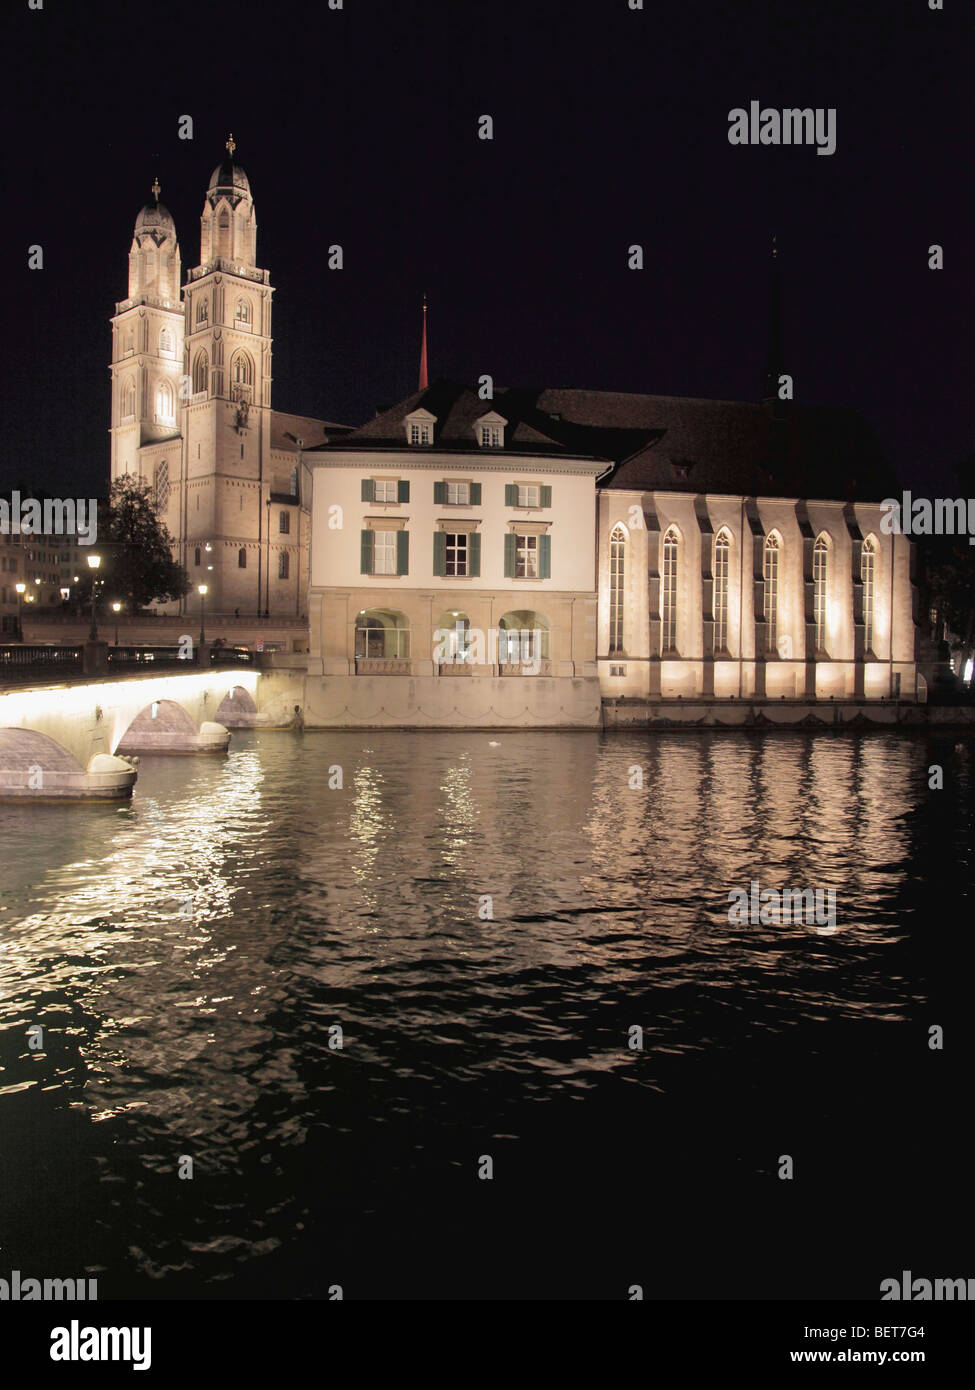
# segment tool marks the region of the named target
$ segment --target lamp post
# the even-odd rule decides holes
[[[87,562],[92,573],[91,622],[89,641],[95,642],[98,638],[96,617],[97,573],[100,566],[101,556],[97,554],[88,554]]]
[[[205,603],[205,597],[208,591],[208,586],[200,583],[197,587],[201,602],[200,613],[201,626],[200,629],[200,641],[201,647],[205,642],[205,630],[204,625]]]
[[[114,601],[111,606],[115,615],[115,640],[114,645],[117,647],[119,643],[119,636],[118,617],[122,606],[120,601]]]
[[[23,641],[22,616],[22,607],[26,588],[26,584],[22,582],[16,584],[15,588],[18,595],[18,634],[21,641]]]

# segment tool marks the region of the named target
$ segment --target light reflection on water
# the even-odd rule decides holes
[[[681,1094],[680,1063],[744,1047],[761,1059],[792,1029],[908,1021],[925,991],[903,947],[917,893],[932,865],[914,860],[932,753],[921,740],[883,736],[598,735],[486,734],[263,734],[236,734],[228,760],[145,759],[130,807],[0,807],[4,857],[0,902],[0,1122],[4,1134],[0,1242],[27,1269],[97,1268],[117,1294],[140,1283],[236,1282],[276,1255],[289,1294],[313,1290],[308,1243],[341,1211],[349,1232],[442,1161],[452,1168],[489,1138],[510,1143],[537,1131],[537,1115],[583,1099],[609,1120],[621,1081],[647,1103]],[[763,887],[835,887],[839,916],[833,936],[809,926],[729,927],[727,893],[756,877]],[[969,751],[954,756],[953,815],[938,823],[944,856],[968,856]],[[46,1029],[43,1053],[29,1050],[25,1030],[37,1022]],[[194,1158],[193,1186],[173,1177],[182,1154]],[[644,1052],[626,1046],[631,1025],[644,1028]],[[332,1024],[344,1029],[344,1049],[328,1047]],[[47,1175],[42,1202],[36,1185],[38,1156]],[[628,787],[632,767],[642,767],[643,789]]]

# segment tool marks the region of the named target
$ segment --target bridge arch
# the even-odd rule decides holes
[[[244,686],[236,685],[225,694],[214,715],[214,719],[230,728],[251,726],[257,713],[257,706],[250,692]]]

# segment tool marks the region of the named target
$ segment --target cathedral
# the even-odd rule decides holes
[[[137,215],[129,254],[128,297],[117,304],[112,321],[111,477],[132,474],[154,487],[161,517],[176,540],[176,559],[186,569],[192,588],[181,611],[194,604],[196,585],[206,583],[208,612],[219,614],[302,616],[306,613],[309,540],[309,473],[302,453],[344,432],[341,426],[272,410],[272,294],[269,272],[257,265],[257,215],[248,177],[236,159],[232,135],[224,159],[213,171],[202,207],[199,262],[182,283],[180,250],[175,224],[154,182],[153,197]]]
[[[882,528],[882,502],[898,492],[870,429],[856,412],[794,403],[783,383],[774,252],[772,332],[763,400],[734,402],[559,388],[518,389],[428,380],[425,309],[418,392],[355,429],[272,409],[271,284],[257,261],[255,201],[231,139],[204,195],[199,262],[182,285],[176,228],[157,187],[136,221],[129,259],[129,293],[112,320],[112,477],[134,474],[150,483],[193,588],[205,582],[210,613],[307,617],[309,626],[304,702],[308,726],[599,726],[608,705],[863,702],[924,698],[917,666],[916,595],[911,542]]]

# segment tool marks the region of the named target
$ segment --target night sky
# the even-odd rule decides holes
[[[925,0],[812,0],[775,5],[649,0],[641,13],[622,0],[348,0],[335,12],[323,1],[252,6],[171,0],[150,10],[119,0],[46,0],[42,12],[10,0],[2,17],[6,80],[4,304],[7,310],[3,482],[22,477],[63,496],[107,490],[110,316],[127,291],[127,257],[134,220],[156,175],[177,225],[184,272],[199,262],[199,218],[209,177],[232,130],[257,203],[259,260],[274,284],[274,407],[357,425],[416,389],[422,291],[430,296],[430,373],[471,381],[488,372],[498,385],[569,386],[738,399],[760,398],[769,333],[769,235],[776,230],[782,251],[784,356],[800,401],[860,407],[904,482],[918,490],[951,487],[952,466],[973,451],[971,5],[955,0],[933,13]],[[837,107],[837,153],[819,157],[814,148],[732,147],[727,113],[755,98],[768,107]],[[346,268],[325,270],[325,249],[341,243]],[[644,245],[645,271],[627,270],[629,244]],[[476,139],[480,114],[494,116],[494,142]],[[27,270],[27,247],[44,246],[44,271]],[[945,270],[927,269],[930,244],[945,246]],[[194,117],[194,139],[178,139],[180,115]]]

